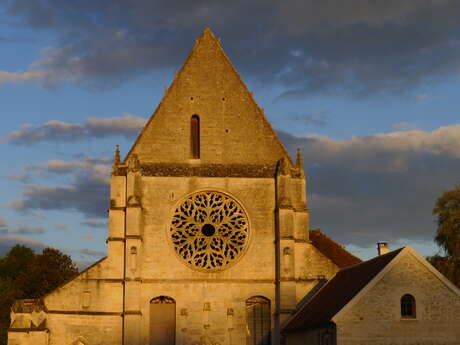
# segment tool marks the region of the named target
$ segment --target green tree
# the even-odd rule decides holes
[[[436,255],[428,258],[429,262],[453,283],[458,287],[460,287],[460,259],[448,256]]]
[[[437,200],[432,214],[436,216],[437,226],[435,241],[441,250],[440,254],[428,258],[431,264],[437,268],[442,273],[455,284],[460,287],[460,185],[456,185],[454,189],[444,192]]]
[[[28,264],[27,269],[18,275],[16,279],[16,282],[23,292],[23,294],[27,298],[37,298],[45,295],[53,290],[60,285],[74,277],[78,272],[76,265],[74,264],[69,256],[64,254],[57,249],[49,248],[45,248],[41,255],[36,255],[35,260],[33,260]]]
[[[55,249],[49,248],[45,248],[41,254],[35,254],[32,249],[26,247],[21,245],[16,245],[7,253],[5,257],[0,258],[0,345],[6,345],[7,341],[7,331],[10,324],[10,310],[15,300],[27,298],[38,298],[50,292],[57,287],[76,276],[78,272],[76,266],[72,261],[70,257]]]
[[[9,278],[13,280],[20,274],[26,270],[29,263],[33,261],[35,254],[33,250],[27,247],[18,244],[10,249],[6,256],[0,259],[0,278]]]
[[[454,189],[444,192],[437,200],[432,214],[437,217],[437,224],[438,226],[435,241],[443,250],[447,256],[460,257],[460,185],[457,185]]]

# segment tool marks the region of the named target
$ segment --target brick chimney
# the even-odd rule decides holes
[[[388,242],[377,242],[377,244],[378,256],[383,255],[389,252],[389,247]]]

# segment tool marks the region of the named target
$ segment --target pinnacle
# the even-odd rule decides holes
[[[215,35],[213,31],[208,27],[206,27],[203,31],[201,35],[197,40],[197,42],[204,42],[208,43],[215,42],[218,44],[219,44],[219,40]]]
[[[210,37],[216,39],[216,38],[212,30],[210,29],[212,28],[206,27],[203,31],[203,32],[201,36],[204,37]]]

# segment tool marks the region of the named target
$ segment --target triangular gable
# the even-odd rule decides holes
[[[251,94],[225,54],[219,42],[209,28],[205,29],[202,35],[196,42],[195,46],[152,116],[137,139],[127,156],[126,161],[134,152],[142,163],[186,163],[191,161],[191,117],[196,114],[200,119],[200,163],[209,164],[272,164],[285,156],[292,163],[284,147],[266,119],[261,108],[257,105]]]
[[[303,306],[300,306],[296,313],[290,318],[286,322],[283,327],[283,331],[291,331],[302,328],[315,326],[327,323],[355,298],[371,281],[395,259],[403,249],[399,249],[384,255],[379,256],[367,261],[342,269],[324,285],[308,303]]]
[[[405,246],[391,262],[387,265],[357,294],[331,319],[334,321],[338,319],[350,309],[354,305],[359,301],[361,297],[374,287],[399,261],[407,255],[411,255],[413,257],[426,268],[435,276],[446,286],[455,293],[460,296],[460,290],[427,261],[426,259],[419,254],[410,246]]]

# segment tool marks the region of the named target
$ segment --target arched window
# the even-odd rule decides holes
[[[191,118],[191,155],[193,159],[199,159],[200,157],[200,120],[198,115],[193,115]]]
[[[412,295],[408,294],[405,294],[401,299],[401,318],[410,319],[415,319],[416,317],[416,303],[415,299]]]
[[[150,305],[150,345],[175,345],[176,321],[176,305],[174,299],[166,296],[159,296],[151,300]]]
[[[261,296],[255,296],[250,298],[246,302],[246,315],[247,337],[247,345],[271,345],[271,315],[270,300]]]

